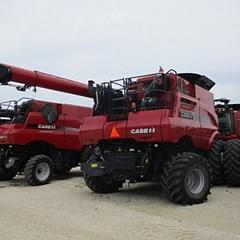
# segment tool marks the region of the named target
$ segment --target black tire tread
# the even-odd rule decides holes
[[[231,140],[227,141],[224,148],[223,161],[224,176],[229,186],[240,186],[240,140]]]
[[[90,156],[93,152],[93,148],[90,146],[88,147],[86,147],[82,153],[81,155],[81,159],[80,162],[82,163],[86,163]]]
[[[122,184],[122,183],[115,182],[107,183],[104,179],[103,177],[90,177],[85,175],[84,178],[86,184],[93,192],[98,193],[106,194],[107,193],[113,193],[118,191]]]
[[[224,149],[224,141],[220,140],[216,140],[213,144],[211,150],[208,155],[209,164],[211,168],[212,172],[212,184],[220,186],[225,184],[226,182],[225,177],[224,179],[223,163],[222,165],[221,154],[223,153]]]
[[[117,192],[122,185],[122,182],[106,181],[103,176],[99,177],[92,177],[83,172],[83,176],[86,184],[93,192],[98,193],[106,194],[107,193],[112,193]],[[88,147],[83,151],[81,159],[81,163],[86,163],[89,158],[93,153],[93,149],[92,147]]]

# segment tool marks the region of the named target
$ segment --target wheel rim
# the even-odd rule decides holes
[[[201,193],[204,188],[205,182],[205,176],[203,170],[199,168],[192,168],[191,170],[190,168],[187,174],[186,179],[187,186],[189,190],[192,194],[197,194]]]
[[[50,174],[50,169],[49,165],[45,162],[41,162],[43,163],[38,164],[35,171],[36,178],[40,181],[44,181],[47,180]]]

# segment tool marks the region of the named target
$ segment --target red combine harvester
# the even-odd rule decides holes
[[[209,160],[212,167],[213,184],[218,185],[222,185],[226,183],[232,186],[240,186],[240,104],[229,104],[230,100],[228,99],[223,98],[215,100],[215,109],[218,116],[219,124],[219,134],[214,138],[216,139],[213,144],[212,149],[209,155]]]
[[[89,81],[89,93],[94,99],[93,116],[85,118],[80,130],[81,142],[87,146],[82,155],[83,159],[82,169],[87,186],[96,193],[108,193],[117,191],[127,179],[131,182],[148,181],[160,181],[162,187],[173,202],[181,204],[189,204],[202,203],[208,197],[210,186],[210,177],[208,163],[205,157],[210,149],[213,141],[218,131],[218,120],[215,112],[213,95],[209,90],[216,84],[206,77],[198,74],[188,73],[177,73],[174,69],[164,73],[158,73],[116,80],[95,85],[93,81]]]
[[[31,185],[38,185],[48,183],[51,179],[54,173],[62,173],[68,171],[79,164],[83,147],[79,138],[79,128],[82,123],[83,118],[91,114],[91,109],[86,107],[40,101],[36,100],[23,98],[18,101],[9,101],[1,104],[0,115],[0,180],[10,180],[19,172],[24,172],[27,182]],[[18,90],[25,90],[30,87],[40,87],[88,97],[88,86],[74,81],[39,72],[35,71],[31,71],[11,66],[0,64],[0,81],[1,85],[7,85],[13,82],[22,84],[17,86]]]

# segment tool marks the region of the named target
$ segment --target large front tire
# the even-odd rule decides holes
[[[53,176],[53,172],[54,166],[52,159],[51,159],[45,155],[36,155],[31,158],[30,158],[26,164],[24,172],[25,174],[25,178],[29,185],[35,186],[37,185],[41,185],[49,183]]]
[[[223,161],[224,177],[226,180],[228,185],[231,186],[240,186],[240,140],[231,140],[227,141],[224,148]]]
[[[208,167],[207,160],[200,155],[193,153],[182,153],[175,156],[171,156],[165,163],[163,168],[163,172],[161,178],[161,183],[164,190],[167,194],[170,200],[176,203],[185,205],[189,204],[190,205],[204,202],[210,192],[210,176]]]

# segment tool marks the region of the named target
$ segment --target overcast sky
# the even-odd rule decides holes
[[[146,1],[142,0],[54,0],[1,0],[0,27],[0,62],[43,71],[87,83],[88,79],[94,79],[99,82],[116,78],[147,73],[156,72],[161,64],[165,70],[172,68],[179,72],[194,72],[203,74],[215,81],[217,85],[212,89],[216,97],[229,97],[235,102],[240,102],[239,85],[240,74],[239,70],[240,48],[240,0],[234,0],[150,0]],[[13,88],[0,86],[0,101],[25,97],[35,97],[39,99],[87,105],[91,105],[91,101],[81,97],[39,89],[36,95],[31,92],[24,93],[18,92]]]

